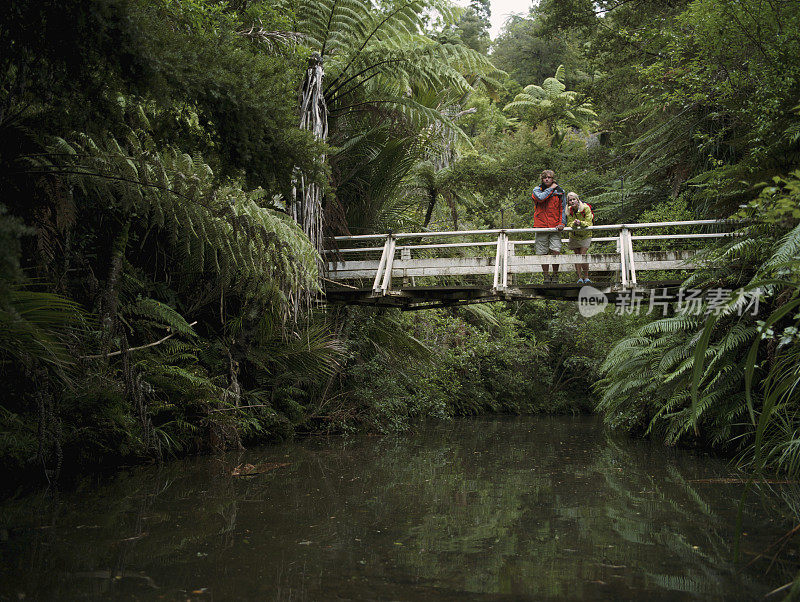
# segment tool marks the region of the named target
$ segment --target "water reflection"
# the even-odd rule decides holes
[[[790,580],[797,568],[783,561],[764,574],[771,557],[738,571],[730,562],[741,485],[697,482],[729,475],[724,463],[609,435],[591,418],[512,418],[468,420],[430,425],[411,437],[347,440],[313,440],[216,459],[201,459],[130,471],[103,485],[91,482],[61,498],[31,498],[0,506],[0,598],[71,599],[266,599],[270,600],[367,599],[612,599],[755,598]],[[753,496],[744,513],[744,550],[750,560],[791,527],[789,518],[777,519],[778,495]],[[231,468],[242,462],[290,464],[253,477],[230,477]]]

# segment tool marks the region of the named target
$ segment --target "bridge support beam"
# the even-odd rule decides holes
[[[626,273],[623,277],[623,286],[628,287],[635,288],[637,284],[636,269],[636,264],[633,249],[631,233],[627,227],[623,226],[620,231],[619,240],[620,241],[618,245],[620,252],[624,257],[624,269]]]
[[[391,288],[391,281],[396,243],[396,238],[391,234],[387,236],[373,283],[373,294],[376,296],[385,296]]]
[[[498,237],[495,263],[493,287],[492,290],[496,293],[505,291],[508,286],[508,267],[509,245],[508,236],[505,231],[501,231]]]

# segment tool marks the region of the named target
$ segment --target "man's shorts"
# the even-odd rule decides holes
[[[538,255],[544,255],[551,251],[560,252],[562,247],[560,232],[545,232],[535,234],[535,253]]]
[[[577,250],[585,248],[588,249],[591,243],[591,237],[582,238],[570,237],[568,243],[568,248],[572,250]]]

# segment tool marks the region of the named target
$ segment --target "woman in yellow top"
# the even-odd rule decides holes
[[[569,234],[568,247],[580,255],[586,255],[591,242],[591,231],[587,228],[593,224],[593,213],[591,208],[588,204],[581,201],[577,193],[571,191],[567,196],[567,206],[565,212],[566,217],[565,224],[573,230]],[[577,263],[575,266],[578,278],[578,284],[588,284],[592,282],[588,276],[589,263]]]

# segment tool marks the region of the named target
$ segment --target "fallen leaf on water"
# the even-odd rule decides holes
[[[252,476],[290,465],[290,463],[262,463],[254,465],[249,463],[247,464],[241,464],[235,467],[231,472],[231,476]]]

